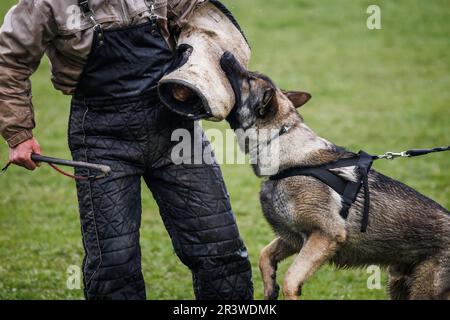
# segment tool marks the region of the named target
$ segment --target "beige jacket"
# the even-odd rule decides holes
[[[0,31],[0,132],[11,148],[32,137],[32,130],[35,126],[33,108],[31,98],[31,86],[30,77],[37,68],[44,54],[48,56],[51,63],[52,79],[55,88],[68,95],[73,94],[90,49],[93,35],[92,22],[82,14],[77,4],[77,0],[20,0],[18,4],[12,8],[4,18],[4,23]],[[149,4],[152,0],[90,0],[91,6],[95,13],[95,18],[105,29],[141,23],[147,20],[150,15]],[[195,8],[206,0],[155,0],[155,13],[159,16],[162,32],[168,43],[172,45],[171,35],[186,23]]]

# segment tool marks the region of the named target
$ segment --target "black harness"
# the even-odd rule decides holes
[[[381,156],[374,156],[361,151],[353,157],[341,159],[335,162],[318,166],[306,167],[295,167],[289,168],[277,174],[270,177],[271,180],[279,180],[296,176],[308,176],[316,178],[337,192],[342,198],[342,207],[339,214],[345,219],[347,219],[351,205],[355,202],[359,192],[363,187],[364,191],[364,208],[361,228],[361,232],[366,232],[368,227],[370,202],[370,193],[368,181],[368,175],[374,161],[381,159],[393,159],[399,157],[414,157],[436,152],[450,151],[450,147],[439,147],[431,149],[419,149],[411,150],[399,153],[395,153],[389,152]],[[330,170],[339,168],[350,167],[354,167],[358,175],[356,182],[347,180]]]

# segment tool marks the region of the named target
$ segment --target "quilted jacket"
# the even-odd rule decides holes
[[[93,36],[92,22],[81,13],[76,0],[21,0],[6,15],[0,33],[0,132],[11,148],[32,137],[32,130],[35,126],[33,107],[31,99],[31,84],[30,77],[37,68],[45,53],[51,62],[52,81],[55,88],[68,95],[73,94],[90,50]],[[106,29],[142,23],[149,18],[151,0],[90,0],[91,5],[96,19]],[[174,35],[188,20],[195,8],[208,0],[154,0],[155,12],[160,18],[161,32],[168,43],[174,47]]]

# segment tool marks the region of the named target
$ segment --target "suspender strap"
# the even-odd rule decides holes
[[[78,4],[84,15],[89,18],[93,25],[94,31],[97,32],[98,36],[98,45],[101,46],[104,44],[104,36],[101,24],[96,21],[94,12],[91,8],[89,4],[89,0],[78,0]]]
[[[78,0],[78,4],[84,14],[87,14],[91,12],[91,9],[89,4],[89,0]]]

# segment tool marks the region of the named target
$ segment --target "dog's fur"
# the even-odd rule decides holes
[[[263,182],[260,198],[265,216],[277,235],[276,239],[261,251],[260,268],[264,284],[264,298],[277,299],[279,288],[276,282],[277,263],[292,255],[297,255],[284,278],[283,292],[286,299],[297,299],[303,284],[327,261],[339,267],[359,267],[371,265],[385,266],[389,268],[389,291],[392,299],[450,299],[450,216],[448,210],[409,187],[371,169],[369,175],[369,184],[371,195],[369,226],[366,234],[360,231],[365,194],[361,190],[345,221],[340,215],[341,197],[335,191],[315,178],[304,176],[291,177],[277,181],[267,180]],[[242,102],[228,119],[233,129],[280,129],[285,125],[291,128],[288,132],[278,137],[280,170],[295,166],[309,166],[327,163],[353,155],[318,136],[306,124],[295,108],[309,101],[310,95],[300,92],[284,92],[277,88],[269,78],[261,74],[248,72],[228,55],[221,63]],[[355,179],[357,174],[351,167],[338,170],[339,175],[347,179]],[[257,163],[254,170],[258,175],[260,171]]]

